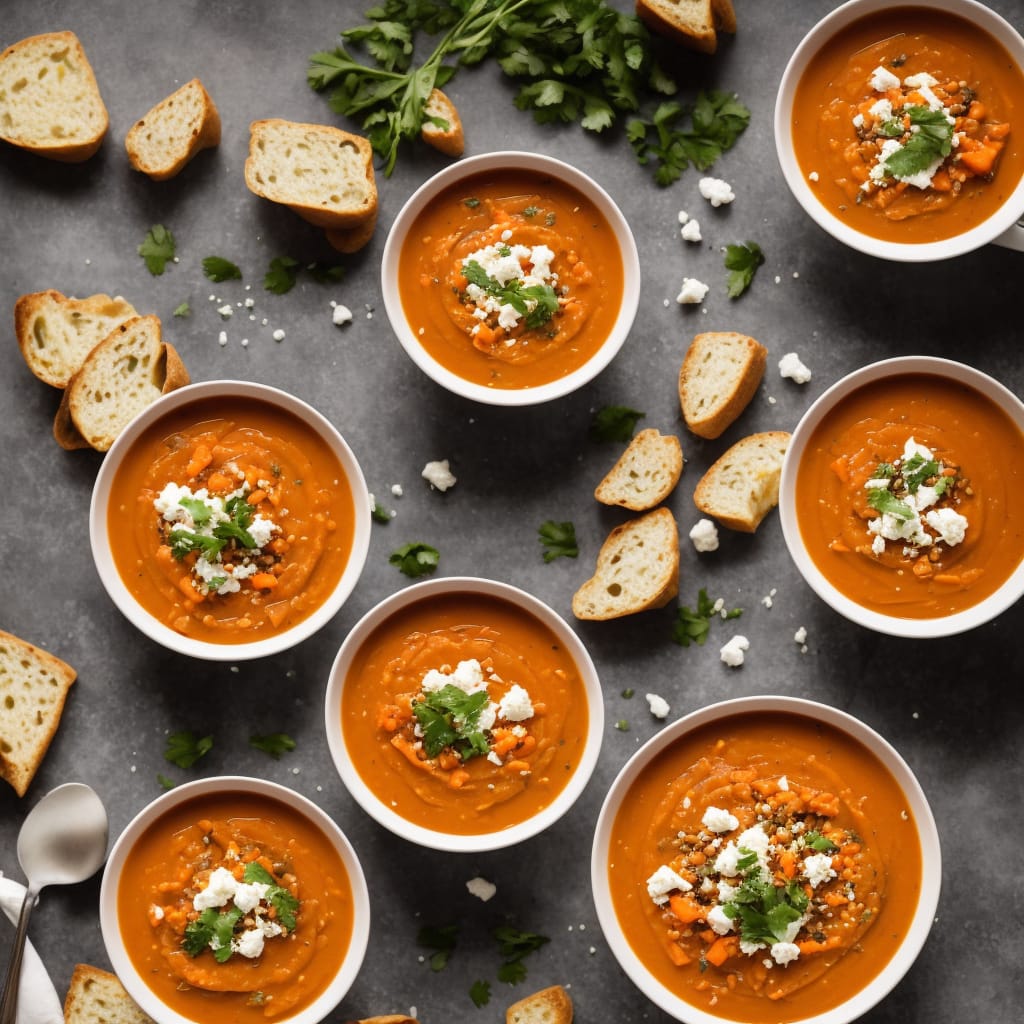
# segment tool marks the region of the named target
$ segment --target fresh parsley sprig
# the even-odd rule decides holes
[[[236,264],[225,258],[217,256],[210,256],[202,259],[202,268],[206,277],[216,283],[242,278],[242,272]]]
[[[757,270],[765,261],[764,255],[758,244],[751,241],[741,244],[728,244],[725,249],[724,264],[726,269],[730,271],[727,281],[727,293],[730,298],[735,298],[744,293],[751,284]]]
[[[284,732],[262,735],[251,735],[249,741],[250,746],[267,754],[276,760],[284,753],[293,751],[296,747],[296,741]]]
[[[144,240],[138,247],[138,254],[143,257],[146,266],[152,275],[158,276],[163,274],[167,263],[175,258],[176,246],[174,237],[170,230],[159,223],[149,229]]]
[[[191,767],[211,750],[213,745],[213,735],[198,737],[192,731],[179,731],[168,736],[164,756],[166,760],[181,768],[186,769]]]
[[[678,606],[676,621],[673,626],[673,641],[684,647],[689,647],[692,642],[702,647],[707,640],[712,619],[721,614],[715,607],[717,602],[711,601],[705,588],[700,588],[698,595],[696,611],[685,605]],[[742,615],[742,608],[734,608],[725,613],[724,619],[735,619]]]
[[[525,979],[527,975],[527,969],[523,961],[525,957],[541,948],[551,940],[547,937],[539,934],[519,930],[509,926],[500,926],[494,930],[493,935],[499,945],[499,952],[504,959],[498,970],[498,980],[510,984],[515,984]]]
[[[899,178],[912,176],[930,167],[936,160],[947,157],[951,153],[954,128],[944,111],[931,109],[925,106],[911,106],[903,112],[909,117],[912,131],[906,142],[886,158],[883,166],[886,174]]]
[[[434,951],[429,960],[430,969],[436,973],[442,971],[447,965],[450,957],[456,946],[459,928],[456,924],[440,926],[425,926],[419,929],[416,941],[419,946],[430,949]]]
[[[592,419],[589,430],[589,435],[592,440],[600,442],[616,441],[621,442],[629,442],[632,438],[639,419],[645,417],[645,413],[623,405],[609,405],[597,410]]]
[[[389,558],[389,563],[398,567],[403,574],[412,577],[416,577],[434,572],[438,566],[440,555],[437,549],[423,542],[413,542],[403,546],[392,553]]]
[[[490,749],[487,737],[479,725],[480,714],[490,700],[486,689],[469,694],[449,683],[440,689],[426,694],[423,700],[415,702],[412,708],[423,733],[422,740],[428,757],[435,757],[448,747],[465,762],[475,756],[486,755]]]
[[[478,261],[472,259],[465,262],[462,269],[463,274],[469,282],[479,287],[502,303],[511,305],[523,318],[524,326],[528,329],[536,329],[546,324],[559,309],[558,296],[550,285],[525,286],[516,280],[502,285],[485,271]]]
[[[577,557],[579,553],[574,524],[570,521],[564,522],[558,522],[549,519],[541,525],[538,530],[540,543],[546,547],[543,556],[545,563],[549,563],[559,557]]]

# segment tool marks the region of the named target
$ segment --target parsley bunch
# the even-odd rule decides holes
[[[422,730],[422,739],[427,755],[432,758],[438,755],[446,748],[451,748],[464,762],[475,756],[486,755],[490,749],[487,737],[479,725],[480,714],[490,700],[486,689],[469,694],[450,683],[438,690],[428,693],[423,700],[415,703],[412,708]]]
[[[783,886],[777,886],[759,869],[757,873],[744,880],[727,903],[723,905],[723,911],[732,920],[740,922],[740,935],[742,942],[759,943],[770,946],[785,939],[789,926],[801,917],[809,902],[808,897],[798,882],[792,879]]]
[[[899,178],[912,176],[928,168],[935,160],[949,156],[952,147],[953,127],[943,110],[933,110],[924,106],[910,106],[905,112],[911,123],[911,133],[908,139],[885,160],[883,167],[887,174]],[[902,134],[902,125],[897,123]]]
[[[182,560],[190,551],[199,551],[209,560],[216,557],[231,539],[241,547],[250,550],[260,547],[247,530],[253,520],[255,508],[249,504],[244,496],[236,496],[226,501],[224,509],[229,519],[214,526],[211,535],[206,535],[179,527],[170,531],[170,548],[175,559]],[[198,499],[181,498],[180,504],[188,510],[196,527],[200,529],[210,521],[212,511],[206,503]]]
[[[518,281],[510,281],[507,285],[502,285],[485,271],[478,261],[470,259],[463,266],[462,271],[468,282],[476,285],[502,303],[511,305],[524,319],[524,328],[531,330],[542,326],[550,320],[559,307],[558,297],[550,285],[536,285],[525,287]]]

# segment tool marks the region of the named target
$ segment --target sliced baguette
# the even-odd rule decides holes
[[[325,234],[328,242],[335,250],[347,254],[358,252],[370,242],[375,232],[378,218],[376,209],[371,216],[360,225],[353,228],[341,229],[326,229]]]
[[[77,964],[74,970],[64,1004],[65,1024],[155,1024],[152,1020],[131,998],[116,975],[86,964]]]
[[[718,45],[718,32],[723,31],[732,34],[736,31],[736,18],[731,0],[636,0],[636,12],[641,21],[653,31],[691,49],[710,54],[715,53]]]
[[[176,176],[199,151],[219,145],[221,137],[221,120],[216,106],[199,79],[194,78],[151,108],[127,133],[125,143],[129,161],[134,168],[157,182]]]
[[[778,504],[782,462],[790,440],[790,434],[782,430],[748,435],[732,446],[710,467],[698,483],[694,496],[696,507],[724,526],[738,531],[751,533],[755,531],[767,513]]]
[[[709,332],[696,335],[681,364],[678,386],[681,411],[688,428],[700,437],[714,439],[720,436],[740,415],[756,392],[764,375],[768,351],[754,339],[734,332]]]
[[[512,1004],[506,1011],[506,1024],[573,1024],[573,1004],[567,991],[560,985],[555,985],[536,992]]]
[[[421,138],[429,145],[448,156],[457,157],[463,154],[465,145],[463,126],[456,107],[442,91],[434,88],[429,96],[423,110],[427,118],[421,128]]]
[[[15,305],[15,332],[21,353],[30,369],[38,378],[55,387],[64,388],[92,349],[119,325],[137,314],[133,306],[120,296],[113,298],[101,292],[83,299],[69,298],[54,289],[20,296]]]
[[[32,36],[13,44],[0,55],[0,138],[14,145],[47,158],[64,162],[80,162],[92,156],[100,146],[108,128],[109,120],[93,71],[77,36],[72,31],[59,31]]]
[[[599,551],[594,575],[577,590],[572,601],[572,609],[577,618],[589,620],[606,620],[661,607],[678,593],[679,557],[678,530],[673,514],[666,508],[659,508],[620,525],[612,530]]]
[[[88,446],[100,451],[107,451],[126,424],[161,395],[189,383],[189,376],[175,349],[168,343],[163,343],[160,322],[155,315],[136,317],[121,325],[89,353],[82,367],[72,378],[62,398],[54,424],[54,436],[62,447],[70,449]]]
[[[596,500],[606,505],[619,506],[635,511],[645,511],[656,506],[668,496],[677,484],[683,469],[683,455],[679,439],[673,435],[662,435],[657,429],[649,428],[638,432],[617,462],[596,488],[594,493]]]
[[[24,796],[41,763],[57,729],[68,691],[76,678],[76,671],[60,659],[11,634],[0,631],[0,776],[12,785],[19,796]]]
[[[323,228],[348,229],[359,227],[376,214],[378,199],[372,160],[372,149],[367,139],[331,126],[267,119],[251,123],[249,153],[245,166],[245,182],[254,194],[287,206],[311,223]]]

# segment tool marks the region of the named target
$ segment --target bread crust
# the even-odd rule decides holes
[[[769,431],[750,435],[735,443],[707,470],[695,489],[694,502],[699,510],[715,519],[721,525],[740,532],[754,533],[770,510],[778,504],[782,462],[790,440],[790,433],[783,431]]]
[[[429,145],[448,156],[458,157],[463,154],[465,146],[463,125],[456,106],[440,89],[434,88],[429,96],[424,109],[426,115],[442,118],[448,122],[448,128],[440,127],[428,120],[424,122],[421,128],[421,138]]]
[[[152,1019],[134,1002],[115,974],[87,964],[77,964],[74,969],[64,1003],[64,1015],[66,1024],[153,1024]]]
[[[695,336],[682,362],[678,384],[680,408],[688,428],[695,434],[706,439],[716,439],[740,416],[755,394],[763,378],[767,360],[767,349],[753,338],[734,332],[705,332]],[[729,347],[727,374],[718,360],[713,375],[714,387],[722,391],[712,402],[702,407],[702,392],[709,385],[703,374],[715,355],[715,347]]]
[[[19,125],[17,114],[13,115],[14,123],[8,130],[0,129],[0,138],[18,147],[54,161],[76,163],[89,159],[100,148],[109,126],[109,118],[94,73],[79,39],[74,32],[64,30],[30,36],[13,44],[0,54],[0,86],[4,80],[5,65],[13,64],[22,58],[33,59],[30,53],[36,50],[58,52],[63,48],[68,54],[67,63],[59,62],[80,76],[88,95],[87,101],[98,115],[94,125],[83,124],[81,138],[56,141],[60,136],[28,131],[23,119]],[[33,75],[30,88],[38,92],[42,92],[63,79],[49,75]],[[66,115],[68,107],[58,98],[50,98]],[[88,120],[88,113],[84,110],[76,110],[80,119]],[[0,101],[0,114],[8,112]]]
[[[220,145],[222,127],[218,109],[199,78],[193,78],[153,107],[129,129],[125,139],[125,146],[129,161],[134,168],[155,181],[167,180],[177,175],[200,151]],[[183,103],[192,100],[197,101],[199,109],[198,123],[191,131],[187,137],[177,138],[172,149],[176,154],[169,162],[151,163],[144,147],[143,136],[148,126],[152,127],[155,120],[159,125],[175,103]]]
[[[737,27],[735,14],[731,0],[636,0],[635,8],[637,16],[650,30],[690,49],[707,54],[713,54],[717,51],[718,31],[735,33]]]
[[[560,985],[554,985],[527,996],[508,1007],[506,1013],[506,1024],[573,1024],[573,1004],[567,991]]]
[[[325,235],[328,242],[335,250],[345,254],[353,254],[364,248],[372,239],[375,233],[379,213],[375,209],[372,214],[364,223],[352,228],[338,229],[325,229]]]
[[[684,461],[681,444],[675,435],[662,435],[656,428],[647,428],[636,435],[612,468],[595,489],[594,498],[603,504],[622,507],[634,511],[645,511],[656,506],[670,494],[677,484],[683,470]]]

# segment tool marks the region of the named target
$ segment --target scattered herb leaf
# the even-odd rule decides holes
[[[489,702],[488,691],[482,690],[469,694],[450,683],[440,689],[426,694],[424,699],[413,704],[412,709],[421,727],[423,745],[428,757],[437,757],[445,748],[450,748],[464,761],[490,752],[486,735],[479,727],[480,714]]]
[[[314,280],[319,283],[337,283],[344,279],[346,272],[346,267],[341,264],[328,265],[316,262],[307,265],[307,270]]]
[[[622,405],[611,405],[600,408],[593,416],[589,431],[591,439],[600,442],[614,441],[628,443],[632,438],[639,419],[645,416],[645,413]]]
[[[633,697],[636,691],[632,688],[625,688],[621,693],[621,697],[628,699]]]
[[[954,129],[943,110],[933,110],[925,106],[912,106],[904,110],[904,114],[909,117],[913,132],[907,141],[887,158],[884,164],[885,172],[894,177],[909,177],[927,169],[937,160],[948,156],[951,152]]]
[[[908,504],[900,500],[888,489],[879,487],[869,489],[868,496],[868,503],[871,507],[884,514],[889,514],[901,520],[908,521],[914,518],[916,513]]]
[[[169,735],[164,755],[165,759],[179,767],[185,769],[190,768],[213,747],[213,737],[209,735],[200,738],[190,731],[180,731]]]
[[[183,301],[173,310],[173,316],[181,318],[190,316],[191,312],[189,301]]]
[[[249,740],[250,746],[266,753],[276,760],[280,758],[282,753],[293,751],[296,747],[296,741],[283,732],[264,735],[252,735]]]
[[[296,928],[296,914],[301,903],[288,889],[281,886],[270,872],[255,860],[245,865],[243,879],[247,884],[260,883],[269,886],[264,898],[275,911],[277,921],[290,932]]]
[[[298,261],[288,256],[283,256],[272,259],[263,281],[264,289],[274,294],[285,294],[293,288],[296,282]]]
[[[754,242],[748,241],[743,244],[730,244],[726,246],[724,261],[725,268],[730,271],[727,282],[727,290],[729,298],[736,298],[745,292],[752,282],[758,267],[766,261],[761,248]]]
[[[575,528],[572,522],[556,522],[552,520],[548,520],[541,525],[538,530],[540,543],[548,549],[543,552],[544,563],[549,563],[558,557],[577,557],[579,552],[575,532]]]
[[[491,996],[490,983],[485,980],[477,980],[473,982],[469,992],[470,997],[475,1006],[479,1008],[488,1004]]]
[[[525,979],[527,975],[527,970],[523,960],[526,956],[537,950],[550,941],[548,937],[534,933],[524,932],[509,926],[500,926],[494,930],[493,934],[499,945],[500,955],[505,959],[498,971],[498,980],[504,983],[515,984]]]
[[[628,720],[622,719],[615,722],[615,728],[620,731],[629,731],[629,724]]]
[[[434,572],[438,566],[440,555],[436,548],[422,542],[413,542],[398,549],[390,555],[389,563],[398,567],[403,574],[412,577],[416,577]]]
[[[175,788],[176,784],[172,779],[158,772],[156,776],[158,782],[164,790],[169,790]]]
[[[143,258],[147,268],[153,276],[158,276],[164,273],[166,263],[174,258],[176,249],[174,237],[170,231],[162,225],[158,224],[149,229],[142,244],[138,248],[138,254]]]
[[[701,588],[698,593],[697,606],[695,611],[688,606],[682,605],[678,607],[676,621],[673,626],[673,640],[684,647],[689,647],[692,642],[700,646],[706,642],[712,618],[720,616],[721,612],[715,610],[715,603],[708,596],[705,588]],[[726,612],[724,619],[734,619],[741,616],[743,609],[735,608]]]
[[[433,972],[440,972],[446,967],[451,954],[455,949],[458,932],[458,926],[453,924],[445,926],[425,926],[418,931],[416,940],[418,945],[435,951],[429,960],[430,967]]]
[[[231,941],[236,923],[241,918],[242,912],[235,906],[221,913],[216,908],[205,908],[197,919],[189,923],[186,927],[182,944],[184,951],[193,957],[197,956],[210,946],[210,943],[215,941],[218,948],[212,950],[215,959],[220,963],[226,962],[232,954]]]
[[[374,505],[371,511],[371,517],[374,522],[385,524],[391,522],[391,515],[383,505],[379,501],[375,501]]]
[[[216,283],[220,283],[229,280],[242,278],[242,273],[239,267],[229,260],[218,256],[210,256],[202,259],[202,266],[205,276]]]

